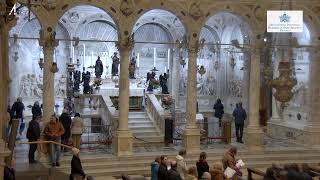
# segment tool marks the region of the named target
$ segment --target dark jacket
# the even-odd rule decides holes
[[[6,166],[5,165],[4,172],[4,180],[15,180],[15,173],[14,169],[10,168]]]
[[[35,141],[39,139],[40,138],[40,134],[41,132],[39,123],[35,120],[33,120],[29,122],[29,126],[27,130],[27,135],[26,135],[28,140],[31,141]]]
[[[40,106],[36,104],[35,103],[33,107],[32,105],[32,112],[33,118],[35,118],[39,116],[42,116],[42,111]]]
[[[215,103],[213,108],[215,111],[214,117],[215,116],[217,118],[222,119],[222,117],[224,113],[224,107],[222,103],[220,102],[221,103],[217,103],[219,102]]]
[[[181,176],[180,175],[177,171],[176,168],[171,168],[171,169],[167,171],[167,180],[182,180]]]
[[[159,167],[159,163],[155,161],[154,160],[151,164],[151,180],[158,180],[158,175]]]
[[[161,165],[159,166],[158,175],[158,180],[167,180],[167,167],[163,165]]]
[[[198,175],[199,180],[202,176],[204,172],[209,172],[209,166],[206,160],[200,160],[199,161],[198,160],[196,164]]]
[[[70,180],[73,180],[73,176],[75,175],[79,175],[83,177],[84,179],[86,175],[83,170],[80,158],[76,156],[73,156],[71,163],[71,173],[69,177]]]
[[[19,118],[23,118],[23,112],[25,108],[23,103],[21,102],[16,101],[13,105],[11,109],[12,113],[14,114],[14,118],[21,119]]]
[[[65,131],[65,133],[60,137],[63,138],[69,138],[71,134],[71,125],[72,121],[70,115],[66,113],[62,113],[59,119],[59,120],[63,126]]]
[[[235,119],[235,123],[238,124],[244,124],[244,121],[247,117],[246,111],[241,107],[238,107],[234,109],[233,114],[233,115]]]

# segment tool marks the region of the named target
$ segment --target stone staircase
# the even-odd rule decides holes
[[[158,153],[149,154],[151,153],[136,155],[132,157],[123,158],[119,158],[109,155],[102,155],[95,157],[94,156],[88,157],[82,157],[82,164],[84,168],[86,173],[98,178],[110,176],[121,176],[122,174],[131,175],[139,175],[150,176],[150,163],[154,160],[155,156],[162,154],[158,152]],[[265,171],[266,168],[270,167],[272,163],[282,164],[291,163],[307,163],[312,164],[317,166],[320,161],[320,155],[319,151],[313,150],[282,150],[280,151],[264,151],[263,153],[255,152],[240,152],[237,157],[243,159],[247,166],[254,167],[259,169]],[[221,161],[222,155],[224,151],[218,152],[208,152],[208,162],[210,166],[214,161]],[[70,172],[70,159],[66,159],[62,162],[62,166],[57,168],[64,172]],[[194,155],[190,155],[186,158],[188,166],[195,166],[195,164],[198,159],[198,154]],[[174,159],[176,152],[169,152],[171,153],[166,153],[170,159]],[[246,175],[246,168],[242,170]]]
[[[156,143],[163,142],[164,137],[160,132],[156,124],[149,118],[147,113],[145,112],[129,112],[129,119],[128,126],[134,137],[134,145],[137,146],[142,145],[148,143]]]

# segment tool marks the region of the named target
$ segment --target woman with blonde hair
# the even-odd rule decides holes
[[[188,173],[186,177],[186,180],[198,180],[198,175],[196,167],[193,166],[188,169]]]
[[[224,180],[223,166],[221,162],[214,162],[211,167],[210,169],[211,179],[214,180]]]

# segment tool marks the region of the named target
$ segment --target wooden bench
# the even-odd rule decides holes
[[[258,169],[250,167],[247,168],[248,174],[248,180],[253,180],[253,174],[255,174],[259,176],[263,177],[267,174],[266,173]]]

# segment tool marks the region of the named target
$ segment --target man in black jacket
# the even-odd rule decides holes
[[[177,162],[175,161],[171,161],[171,169],[167,171],[167,176],[168,180],[182,180],[181,176],[180,175],[177,171]]]
[[[64,109],[62,114],[61,115],[59,119],[60,122],[63,126],[65,131],[63,135],[61,136],[61,140],[62,144],[68,144],[68,141],[71,135],[71,125],[72,121],[70,115],[68,113],[67,109]],[[62,150],[64,149],[62,148],[61,148]]]
[[[20,97],[18,98],[17,99],[17,100],[13,105],[11,109],[15,119],[21,119],[21,121],[19,131],[20,136],[21,136],[23,131],[24,131],[25,126],[24,121],[23,112],[25,109],[25,107],[22,101],[22,98]]]
[[[42,111],[38,101],[35,101],[34,105],[32,107],[32,118],[35,118],[39,116],[42,116]]]
[[[76,148],[72,148],[73,158],[72,156],[71,167],[71,173],[69,177],[70,180],[74,180],[77,177],[81,177],[83,180],[86,176],[86,175],[83,170],[81,162],[79,155],[80,150]]]
[[[247,117],[246,111],[242,108],[242,103],[238,103],[237,105],[236,103],[236,108],[234,109],[233,114],[234,117],[236,130],[237,142],[242,143],[243,143],[242,139],[243,135],[244,122]]]
[[[41,118],[39,117],[35,118],[34,118],[29,122],[29,126],[27,130],[27,139],[31,142],[37,141],[40,137],[40,128],[38,120]],[[31,164],[36,162],[34,158],[34,154],[37,149],[37,144],[30,144],[29,152],[28,156],[30,165]]]

